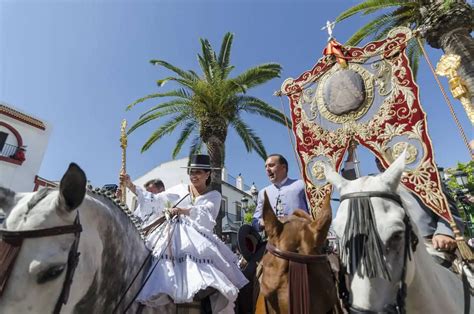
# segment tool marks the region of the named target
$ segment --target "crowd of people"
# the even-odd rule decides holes
[[[146,245],[153,253],[154,259],[149,278],[136,300],[147,306],[159,308],[170,303],[191,303],[198,292],[210,288],[216,291],[209,296],[213,313],[233,313],[238,291],[248,283],[240,268],[243,259],[236,245],[232,243],[229,235],[222,235],[220,239],[213,233],[221,202],[221,193],[210,189],[212,167],[208,155],[194,155],[187,166],[190,184],[182,184],[166,189],[161,180],[152,180],[146,183],[143,188],[135,185],[127,174],[122,174],[119,179],[138,198],[138,205],[134,213],[144,224],[153,226],[146,239]],[[281,218],[292,214],[295,209],[309,210],[305,194],[304,181],[288,178],[288,161],[281,154],[272,154],[265,160],[265,170],[270,184],[259,191],[255,210],[252,221],[252,226],[256,232],[262,232],[264,225],[262,213],[265,192],[268,196],[270,203],[277,216]],[[437,251],[453,252],[457,246],[452,230],[428,208],[422,205],[423,211],[417,214],[414,218],[427,242]],[[353,159],[355,146],[351,145],[342,175],[349,179],[356,179],[358,175],[354,168]],[[152,225],[158,218],[166,216],[166,221],[159,225]],[[458,217],[455,203],[449,202],[454,216]],[[382,166],[379,171],[385,171]]]

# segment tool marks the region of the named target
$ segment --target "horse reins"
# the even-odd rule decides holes
[[[266,250],[278,258],[284,259],[289,261],[289,286],[288,291],[289,309],[289,313],[293,313],[310,314],[310,296],[307,264],[328,263],[327,255],[305,255],[293,252],[281,250],[269,243],[267,243]]]
[[[386,304],[384,313],[390,313],[405,314],[405,300],[407,295],[406,274],[407,262],[409,258],[411,261],[411,251],[415,252],[418,242],[418,238],[414,232],[408,215],[405,213],[403,221],[405,226],[404,239],[405,239],[404,252],[404,258],[401,277],[397,293],[396,304]],[[389,199],[394,201],[402,207],[403,207],[400,196],[393,193],[371,191],[373,192],[358,192],[341,195],[340,199],[341,203],[345,200],[353,199],[377,197]],[[376,314],[380,312],[366,310],[358,308],[347,302],[349,308],[349,312],[355,314]],[[342,251],[345,248],[341,248]]]
[[[123,301],[126,295],[139,275],[147,264],[148,264],[152,257],[153,253],[153,248],[147,255],[137,272],[125,290],[121,295],[119,301],[111,313],[116,313],[120,305]],[[150,234],[153,231],[161,225],[166,220],[165,216],[159,218],[144,229],[146,229],[146,235]],[[151,273],[150,273],[141,284],[140,288],[133,298],[126,307],[125,311],[129,309],[143,288],[150,277]],[[188,193],[175,203],[171,208],[178,206],[186,197],[190,196],[190,193]],[[155,263],[152,270],[153,271],[158,263]],[[170,241],[167,246],[168,248]],[[158,242],[159,237],[157,237]]]
[[[0,244],[0,296],[4,292],[10,275],[13,269],[14,263],[20,251],[24,239],[33,238],[38,238],[62,235],[73,233],[75,237],[68,254],[66,273],[61,292],[54,308],[53,314],[59,314],[63,305],[67,303],[74,274],[76,268],[79,260],[79,255],[78,248],[82,226],[79,220],[79,215],[77,214],[75,221],[72,225],[67,225],[41,229],[31,230],[20,230],[16,231],[3,229],[0,229],[0,235],[1,239]]]

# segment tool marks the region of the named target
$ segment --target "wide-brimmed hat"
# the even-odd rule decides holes
[[[262,239],[260,235],[252,226],[248,224],[244,224],[239,228],[238,233],[238,246],[240,253],[248,262],[251,258],[257,251],[260,246]]]
[[[208,170],[221,169],[219,168],[211,167],[210,162],[210,157],[207,155],[200,154],[196,154],[196,155],[191,156],[187,167],[183,167],[181,168],[196,169],[203,169]]]

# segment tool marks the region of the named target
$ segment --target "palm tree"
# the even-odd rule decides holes
[[[173,72],[177,76],[170,76],[157,81],[158,86],[162,86],[169,81],[174,81],[178,88],[167,92],[152,94],[139,99],[127,107],[127,111],[138,104],[150,99],[172,97],[170,101],[165,101],[144,112],[128,132],[129,134],[141,126],[166,116],[172,116],[168,121],[159,125],[142,147],[142,152],[146,151],[158,140],[180,127],[181,132],[172,153],[173,159],[177,156],[186,142],[191,138],[190,155],[200,151],[204,143],[207,149],[213,167],[222,168],[225,160],[225,144],[229,126],[233,127],[242,140],[248,152],[254,151],[265,160],[266,152],[262,141],[243,119],[242,114],[247,113],[256,114],[291,127],[291,121],[283,114],[262,100],[246,94],[248,90],[280,76],[281,66],[275,63],[262,64],[248,69],[242,73],[232,78],[228,77],[234,68],[230,63],[230,54],[234,35],[228,32],[223,39],[218,57],[207,39],[200,39],[202,51],[197,56],[202,76],[191,70],[183,70],[163,60],[151,60],[151,64],[161,66]],[[212,172],[213,189],[221,191],[221,169]],[[220,235],[222,214],[220,214],[217,221],[216,232]]]
[[[376,40],[385,37],[389,30],[397,26],[406,26],[412,29],[419,29],[423,42],[427,42],[431,47],[441,49],[446,53],[453,53],[461,56],[460,74],[464,79],[470,92],[474,97],[474,41],[470,34],[474,25],[474,9],[464,0],[367,0],[350,8],[342,13],[335,19],[337,23],[359,13],[365,15],[381,11],[384,12],[356,31],[345,45],[356,45],[369,36]],[[411,40],[407,47],[407,53],[416,76],[421,49],[415,40]]]

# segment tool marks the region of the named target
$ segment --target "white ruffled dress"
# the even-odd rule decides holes
[[[214,313],[234,313],[234,303],[240,289],[248,282],[237,265],[238,258],[213,232],[221,201],[221,195],[216,191],[211,191],[193,200],[190,195],[188,185],[181,184],[156,195],[139,190],[138,195],[140,207],[134,212],[137,216],[150,222],[163,214],[164,208],[174,207],[190,208],[190,216],[181,215],[165,222],[148,236],[146,240],[147,247],[153,251],[154,258],[150,269],[151,275],[138,297],[137,301],[151,307],[158,308],[171,302],[178,303],[191,303],[196,293],[209,287],[214,288],[218,291],[210,296],[211,306]]]

